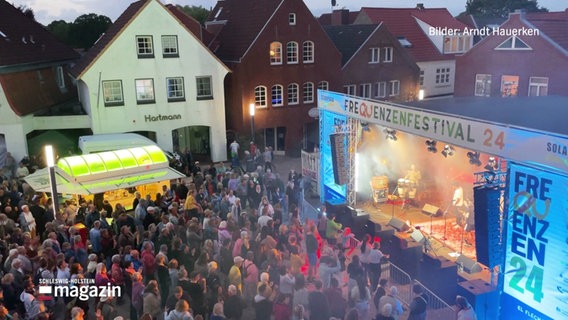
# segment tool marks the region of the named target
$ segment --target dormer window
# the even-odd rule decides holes
[[[214,20],[217,20],[223,10],[223,7],[219,7],[219,8],[214,17]]]
[[[289,25],[296,25],[296,14],[294,13],[289,13]]]
[[[530,47],[523,41],[519,38],[515,36],[511,36],[494,49],[499,50],[532,50],[532,48]]]

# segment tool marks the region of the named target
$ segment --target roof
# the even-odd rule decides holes
[[[78,78],[96,59],[112,41],[130,22],[141,10],[144,7],[152,0],[139,0],[129,5],[129,6],[108,29],[106,33],[96,42],[94,46],[89,49],[86,53],[70,71],[72,75]]]
[[[358,25],[331,25],[323,26],[323,28],[342,55],[342,66],[346,64],[349,60],[358,50],[378,26],[375,24],[365,25],[362,24]]]
[[[446,60],[455,56],[452,54],[442,54],[432,42],[425,32],[421,28],[416,20],[416,18],[434,27],[444,27],[463,30],[468,26],[453,17],[446,8],[428,8],[424,9],[410,8],[376,8],[362,7],[360,13],[360,18],[363,13],[370,19],[372,23],[379,23],[383,22],[392,34],[396,37],[404,37],[414,46],[407,48],[416,61],[429,61]]]
[[[324,13],[318,18],[317,19],[320,24],[320,25],[324,26],[328,25],[332,25],[332,17],[333,13]],[[359,13],[359,11],[352,11],[348,12],[348,19],[347,23],[349,24],[353,24]],[[333,10],[335,11],[333,12],[337,11],[339,10]]]
[[[199,22],[195,19],[186,13],[176,5],[169,4],[165,6],[174,16],[178,18],[178,20],[204,44],[206,45],[210,43],[213,39],[213,35],[209,31],[205,30]]]
[[[283,0],[241,1],[242,0],[219,0],[207,19],[206,25],[220,23],[224,25],[214,40],[217,46],[212,48],[217,56],[224,61],[239,61],[243,56],[275,12],[279,6],[283,3]]]
[[[564,11],[558,12],[550,12],[526,13],[524,18],[549,37],[554,42],[566,50],[568,50],[568,8]]]
[[[419,108],[487,121],[512,126],[525,128],[568,136],[568,127],[565,122],[568,117],[568,109],[558,107],[568,105],[568,97],[562,96],[543,96],[541,97],[516,97],[512,98],[490,97],[465,97],[425,100],[418,102],[410,102],[406,104],[408,105]]]
[[[79,54],[69,47],[60,41],[42,25],[26,16],[20,11],[4,0],[0,0],[0,67],[36,63],[41,63],[79,59]]]

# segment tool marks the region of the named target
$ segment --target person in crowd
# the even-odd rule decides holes
[[[457,311],[457,320],[476,320],[477,318],[475,312],[475,311],[466,298],[462,296],[458,295],[456,298],[455,303]]]
[[[391,305],[391,311],[389,316],[392,316],[396,320],[400,319],[403,313],[403,309],[402,304],[398,297],[398,290],[396,286],[391,286],[388,292],[384,296],[380,298],[379,303],[377,310],[383,310],[385,304]]]
[[[367,281],[362,277],[358,277],[356,283],[357,281],[357,286],[353,287],[351,291],[350,296],[355,305],[355,307],[359,316],[358,318],[362,320],[370,320],[370,302],[371,296],[370,291],[367,285]]]
[[[330,311],[331,316],[339,319],[343,319],[347,308],[347,302],[343,295],[341,288],[339,288],[339,281],[335,278],[330,279],[330,287],[325,290],[324,293],[327,299]]]
[[[189,303],[185,300],[181,299],[176,303],[175,308],[175,309],[168,313],[168,314],[165,319],[166,320],[193,320],[193,318],[190,312],[190,307]]]
[[[273,311],[273,301],[276,295],[276,291],[269,290],[269,287],[263,284],[258,288],[258,293],[254,299],[254,307],[256,319],[270,319]]]
[[[143,313],[146,313],[150,315],[155,319],[159,319],[162,313],[161,300],[161,295],[159,289],[157,280],[150,280],[146,286],[144,290],[143,297]]]
[[[381,309],[380,309],[375,318],[375,320],[392,320],[396,319],[392,316],[392,312],[393,308],[391,304],[387,303],[386,304],[385,303]]]
[[[369,253],[368,258],[367,256],[368,262],[368,270],[367,270],[370,282],[373,289],[378,287],[379,280],[381,276],[382,264],[383,257],[388,258],[390,255],[384,255],[380,250],[380,242],[373,242],[373,249]]]
[[[382,277],[379,281],[379,285],[375,290],[373,299],[374,305],[376,310],[380,310],[379,305],[381,297],[385,296],[386,295],[387,289],[388,280]]]
[[[428,297],[425,293],[421,285],[419,284],[414,284],[412,290],[415,295],[410,305],[409,310],[409,315],[408,320],[425,320],[427,315]]]
[[[330,310],[329,303],[326,297],[322,291],[323,287],[322,281],[316,280],[314,284],[315,290],[309,293],[309,308],[310,320],[328,320],[330,317]]]
[[[228,320],[240,320],[243,314],[244,309],[246,308],[246,304],[238,294],[238,291],[235,285],[229,285],[227,290],[228,296],[224,303],[224,311],[225,315]]]

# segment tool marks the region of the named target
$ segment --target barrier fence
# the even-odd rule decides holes
[[[419,285],[423,287],[424,292],[428,297],[428,319],[454,319],[456,316],[456,312],[453,307],[449,305],[425,286],[421,283],[415,279],[414,283]]]

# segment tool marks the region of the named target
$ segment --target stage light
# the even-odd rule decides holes
[[[491,172],[495,172],[497,169],[497,162],[495,157],[491,156],[488,160],[488,162],[484,168],[488,171]]]
[[[449,145],[445,145],[444,148],[444,149],[441,153],[444,157],[453,156],[455,152],[455,151],[453,147]]]
[[[362,132],[369,132],[371,131],[369,127],[369,124],[365,122],[361,122],[360,124],[362,129]]]
[[[428,147],[427,148],[428,151],[433,153],[437,153],[437,149],[436,146],[437,142],[434,140],[426,140],[425,143]]]
[[[471,151],[467,153],[467,156],[469,160],[469,163],[473,165],[479,166],[481,165],[481,161],[479,160],[480,154],[479,152],[473,152]]]
[[[390,140],[397,141],[396,132],[396,130],[387,128],[385,128],[384,131],[386,135],[386,138]]]

